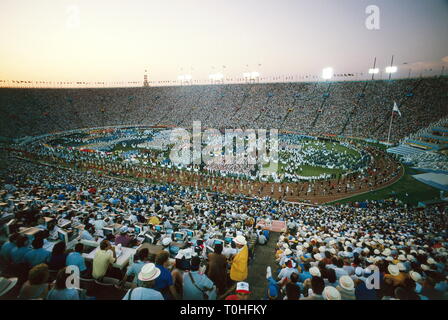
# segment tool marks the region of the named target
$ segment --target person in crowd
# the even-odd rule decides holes
[[[20,235],[19,233],[12,233],[9,237],[7,242],[5,242],[2,246],[0,250],[0,261],[2,265],[6,265],[12,262],[12,251],[17,248],[16,242]]]
[[[212,282],[217,286],[218,295],[222,295],[226,290],[227,283],[228,278],[227,271],[227,261],[226,257],[222,254],[223,248],[222,244],[215,244],[214,248],[214,252],[208,254],[208,260],[207,275]]]
[[[397,287],[403,284],[404,280],[406,279],[406,275],[400,271],[398,266],[394,264],[389,264],[387,268],[388,272],[384,277],[384,281],[385,281],[390,284],[394,287]]]
[[[115,263],[116,260],[115,247],[112,246],[108,240],[102,240],[99,249],[95,254],[93,261],[92,275],[94,279],[102,280],[106,274],[111,264]]]
[[[29,239],[24,235],[19,235],[16,240],[16,248],[12,249],[11,252],[11,262],[15,265],[25,264],[26,263],[25,259],[25,255],[32,250],[30,249],[28,245]]]
[[[174,286],[178,296],[183,296],[183,281],[185,273],[190,270],[191,264],[191,253],[188,251],[180,250],[175,257],[175,262],[174,267],[171,273],[172,275]]]
[[[338,287],[337,286],[338,284],[336,276],[335,270],[331,268],[327,268],[326,271],[326,276],[324,280],[326,286]]]
[[[200,265],[201,261],[198,256],[194,256],[191,260],[191,264],[190,271],[184,273],[183,278],[183,300],[212,300],[216,299],[216,289],[212,280],[209,279],[206,275],[199,272]]]
[[[129,289],[126,294],[123,298],[123,300],[164,300],[164,298],[160,291],[154,289],[155,284],[155,280],[161,275],[160,269],[156,267],[154,263],[146,263],[141,269],[138,275],[138,286],[135,288]]]
[[[47,264],[39,264],[30,269],[28,276],[28,280],[23,284],[18,296],[18,299],[29,300],[41,300],[46,298],[51,284],[48,283],[49,277],[49,273]]]
[[[295,284],[291,283],[287,283],[285,287],[285,294],[286,292],[285,300],[299,300],[300,298],[301,292],[299,287]],[[270,296],[271,298],[271,295]]]
[[[80,240],[82,240],[95,241],[95,237],[92,235],[95,233],[95,229],[94,228],[90,223],[86,223],[82,230],[80,234]]]
[[[60,269],[65,267],[66,265],[66,261],[67,255],[66,250],[66,246],[65,242],[61,241],[58,241],[54,246],[51,255],[48,260],[48,266],[50,270],[60,270]]]
[[[236,245],[238,252],[233,258],[231,264],[230,273],[230,277],[232,281],[242,282],[247,279],[248,273],[248,251],[247,242],[244,236],[240,235],[234,238],[234,242]]]
[[[33,267],[40,264],[44,263],[48,263],[51,256],[51,253],[47,250],[43,248],[44,242],[45,241],[41,238],[35,238],[32,242],[32,244],[33,250],[29,251],[24,257],[25,262],[29,267]]]
[[[266,237],[261,230],[259,230],[257,231],[258,243],[259,245],[263,245],[267,244],[267,239]]]
[[[326,286],[323,291],[322,294],[324,300],[341,300],[341,295],[339,291],[333,286]]]
[[[156,279],[154,289],[160,291],[164,297],[165,300],[178,299],[178,294],[175,289],[173,279],[171,273],[167,267],[170,265],[169,258],[169,253],[164,250],[159,253],[156,256],[155,264],[157,268],[161,271],[160,276]]]
[[[121,244],[124,247],[129,247],[130,244],[133,239],[133,238],[128,235],[128,227],[124,226],[120,229],[120,234],[115,237],[115,245]]]
[[[68,254],[66,260],[66,266],[77,266],[81,277],[84,278],[88,278],[90,274],[90,272],[87,267],[85,262],[85,258],[82,256],[84,248],[84,245],[80,242],[75,245],[74,251]]]
[[[249,283],[245,282],[237,282],[234,288],[235,292],[236,293],[232,295],[228,295],[225,299],[226,300],[248,300],[250,296],[251,293],[249,289]]]
[[[341,296],[341,300],[356,300],[355,290],[354,286],[354,282],[352,278],[351,277],[347,275],[343,275],[339,280],[339,285],[335,288],[340,292]]]
[[[311,288],[308,289],[308,296],[306,297],[301,298],[300,300],[324,300],[322,294],[325,287],[325,286],[324,282],[322,278],[318,276],[314,276],[310,279],[312,280],[307,280],[310,284]],[[307,286],[304,287],[307,288]]]
[[[49,291],[46,298],[48,300],[80,300],[80,296],[79,292],[77,288],[71,287],[74,285],[68,281],[67,282],[67,278],[72,274],[64,267],[60,269],[57,275],[56,280],[54,285]]]
[[[143,266],[151,262],[149,258],[149,251],[147,248],[143,248],[139,250],[134,258],[134,262],[129,266],[128,267],[126,272],[121,282],[122,286],[126,283],[127,278],[132,276],[133,278],[133,284],[137,286],[140,286],[139,279],[138,281],[138,276],[142,270]]]

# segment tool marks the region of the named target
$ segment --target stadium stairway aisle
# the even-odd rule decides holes
[[[251,300],[259,300],[264,298],[266,287],[267,289],[266,270],[267,266],[271,266],[273,273],[276,269],[274,264],[275,262],[275,247],[281,234],[276,232],[272,232],[268,243],[265,246],[257,245],[255,251],[255,256],[253,261],[251,261],[249,268],[249,275],[247,281],[250,285],[251,295]]]

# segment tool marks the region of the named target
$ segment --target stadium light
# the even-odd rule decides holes
[[[388,66],[387,68],[386,66],[385,72],[388,73],[393,73],[397,72],[397,66]]]
[[[368,72],[370,74],[378,74],[379,72],[379,68],[370,68]]]
[[[322,78],[326,80],[331,79],[333,76],[333,68],[329,67],[322,69]]]

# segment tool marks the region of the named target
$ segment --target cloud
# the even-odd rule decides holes
[[[446,63],[448,63],[448,56],[446,56],[441,59],[441,60]]]

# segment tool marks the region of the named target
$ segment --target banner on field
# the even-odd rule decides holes
[[[265,221],[267,220],[261,219],[257,222],[257,226],[261,226],[264,230],[265,229],[275,232],[284,232],[287,230],[286,223],[285,221],[275,220]]]

